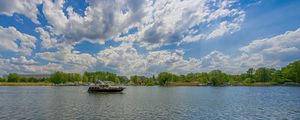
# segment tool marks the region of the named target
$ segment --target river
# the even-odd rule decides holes
[[[9,120],[18,119],[31,119],[42,120],[47,119],[51,120],[68,119],[99,119],[103,120],[110,119],[133,120],[131,119],[144,120],[154,120],[158,119],[167,120],[179,120],[226,119],[232,120],[255,119],[259,119],[263,120],[270,119],[300,119],[300,87],[160,87],[156,86],[152,87],[136,87],[130,86],[121,93],[107,94],[109,93],[87,93],[87,86],[64,86],[28,87],[0,86],[0,119],[5,119]]]

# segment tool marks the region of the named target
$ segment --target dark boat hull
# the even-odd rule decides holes
[[[88,92],[121,92],[126,88],[121,87],[117,88],[103,88],[93,87],[89,87]]]

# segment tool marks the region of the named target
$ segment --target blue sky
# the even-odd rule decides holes
[[[296,0],[230,0],[226,1],[218,0],[200,0],[196,1],[190,0],[150,0],[144,1],[126,0],[122,1],[104,0],[30,0],[26,1],[12,0],[0,0],[0,75],[16,72],[21,73],[51,73],[55,71],[77,72],[92,71],[108,71],[117,73],[121,75],[152,75],[164,71],[182,74],[193,72],[208,72],[212,70],[219,69],[229,73],[237,74],[243,72],[249,68],[268,67],[279,68],[286,65],[290,62],[300,59],[300,11],[300,1]]]

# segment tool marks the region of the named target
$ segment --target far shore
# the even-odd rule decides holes
[[[88,86],[88,83],[84,84],[66,83],[68,84],[55,84],[47,82],[0,82],[0,86]],[[245,83],[233,85],[227,85],[219,86],[219,87],[236,86],[300,86],[300,84],[295,84],[297,83],[291,84],[276,84],[269,82],[257,82],[253,83]],[[199,82],[171,82],[169,83],[168,84],[164,86],[166,87],[170,86],[168,87],[185,86],[200,86],[198,87],[205,86],[212,86],[212,85],[197,83]],[[136,86],[134,85],[124,85],[127,86]],[[139,85],[142,86],[147,86],[145,85]]]
[[[52,83],[42,82],[0,82],[0,86],[52,86],[53,84]]]

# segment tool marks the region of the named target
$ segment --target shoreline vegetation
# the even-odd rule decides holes
[[[76,73],[72,73],[56,72],[50,75],[42,77],[35,77],[38,75],[31,76],[14,73],[11,73],[6,76],[0,78],[0,86],[85,86],[93,83],[98,80],[109,81],[113,85],[136,86],[153,86],[157,85],[162,86],[300,86],[300,60],[293,62],[284,67],[280,69],[269,68],[263,67],[255,69],[250,67],[245,73],[243,73],[236,75],[225,73],[220,70],[215,70],[208,72],[195,73],[191,73],[183,75],[179,75],[168,72],[162,72],[155,76],[155,75],[147,77],[145,76],[139,76],[135,75],[128,78],[124,76],[118,76],[117,74],[109,72],[86,72],[83,74]]]
[[[37,83],[29,82],[0,82],[0,86],[51,86],[54,84],[47,82],[35,82]]]
[[[35,82],[37,83],[31,82],[0,82],[0,86],[87,86],[91,83],[79,83],[81,84],[76,83],[60,84],[55,84],[47,82]],[[244,83],[237,85],[223,85],[218,87],[236,86],[253,86],[257,87],[262,86],[262,87],[267,86],[299,86],[300,88],[300,84],[298,83],[294,83],[278,84],[270,82],[257,82],[253,83]],[[212,85],[208,85],[195,82],[171,82],[173,83],[169,83],[166,85],[164,85],[170,87],[185,86],[192,86],[199,87],[214,86]],[[126,85],[122,84],[125,86],[161,86],[159,85]]]

